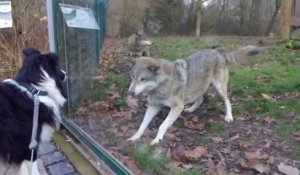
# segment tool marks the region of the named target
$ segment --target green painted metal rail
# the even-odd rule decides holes
[[[92,138],[88,135],[81,129],[71,120],[66,117],[63,117],[63,125],[80,141],[95,155],[99,158],[117,175],[131,175],[133,174],[129,169],[124,166],[117,160],[107,151]]]

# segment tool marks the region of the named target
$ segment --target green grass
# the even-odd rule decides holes
[[[226,136],[227,132],[226,134],[226,124],[224,122],[218,123],[207,122],[206,124],[205,122],[204,129],[210,132],[214,133],[214,135],[222,137]]]
[[[165,166],[168,161],[169,161],[167,157],[165,155],[161,154],[155,153],[154,149],[147,144],[143,143],[145,144],[136,144],[132,150],[130,151],[131,156],[133,159],[135,163],[141,170],[145,170],[147,169],[153,171],[153,173],[159,175],[166,171],[166,167]]]
[[[300,120],[298,119],[299,120],[295,120],[285,124],[281,124],[276,127],[278,135],[282,137],[283,139],[288,138],[295,132],[298,131],[300,131]]]
[[[293,155],[300,158],[300,146],[299,145],[295,145],[292,149],[292,151],[291,151]]]
[[[201,49],[208,48],[209,48],[215,43],[209,42],[205,42],[196,38],[179,38],[164,37],[160,38],[154,38],[152,42],[153,42],[153,47],[150,48],[150,54],[154,56],[154,57],[158,57],[170,60],[174,60],[182,58],[184,58]]]
[[[262,55],[251,58],[253,60],[250,66],[244,67],[244,65],[238,65],[233,67],[230,74],[230,89],[235,96],[238,96],[240,102],[238,104],[233,110],[233,112],[236,116],[245,112],[257,111],[257,115],[268,116],[278,119],[284,119],[284,113],[293,112],[300,114],[300,109],[296,106],[299,106],[299,100],[292,99],[288,99],[275,101],[267,100],[262,97],[262,92],[271,96],[280,95],[287,93],[295,93],[300,91],[300,71],[299,67],[300,63],[300,54],[294,51],[279,47],[268,48]],[[285,110],[280,109],[281,106],[285,106]],[[249,96],[254,98],[249,99]]]
[[[125,80],[123,76],[118,74],[113,73],[109,73],[104,81],[100,84],[96,84],[88,96],[92,101],[102,101],[107,99],[107,95],[109,91],[113,91],[117,93],[121,94],[123,90],[129,87],[129,83],[131,82],[125,81]],[[125,102],[124,97],[119,97],[121,98],[118,98],[113,102],[117,105],[121,107],[125,107],[126,106]]]
[[[121,97],[114,100],[114,104],[121,108],[123,108],[127,107],[127,105],[125,101],[125,98],[127,97],[122,96]]]
[[[175,121],[174,126],[179,129],[185,128],[184,123],[182,122],[176,122]]]
[[[238,43],[237,39],[239,38],[237,37],[229,36],[231,37],[214,37],[212,40],[212,37],[203,37],[199,39],[200,38],[190,37],[165,37],[151,38],[153,43],[150,49],[150,55],[154,57],[162,58],[170,60],[174,60],[187,57],[188,56],[199,50],[204,49],[208,49],[215,45],[225,46],[229,44],[234,44]],[[230,48],[222,47],[222,49],[226,51],[228,50],[232,50],[232,48]]]
[[[171,169],[169,172],[169,174],[174,175],[205,175],[205,174],[201,169],[197,168],[193,168],[186,170],[186,171],[174,169]]]
[[[211,139],[201,138],[201,140],[199,140],[199,144],[203,145],[208,148],[212,148],[216,145],[215,144]]]
[[[137,143],[129,152],[130,155],[133,159],[136,165],[142,170],[150,170],[151,174],[159,175],[161,174],[165,174],[168,172],[167,174],[174,175],[204,175],[204,173],[201,169],[194,167],[190,169],[186,170],[181,170],[174,168],[167,168],[166,165],[169,161],[169,160],[165,155],[156,153],[154,150],[154,148],[145,143]]]
[[[283,99],[285,100],[281,100],[279,103],[280,106],[284,106],[287,111],[293,112],[297,114],[300,114],[300,100],[296,99]]]
[[[120,142],[119,141],[115,133],[111,132],[107,131],[109,132],[106,132],[106,135],[109,139],[110,137],[110,140],[111,144],[116,145]]]

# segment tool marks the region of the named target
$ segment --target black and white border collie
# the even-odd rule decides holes
[[[19,71],[15,79],[7,79],[0,83],[0,175],[5,174],[24,175],[39,174],[36,160],[37,156],[35,151],[33,161],[33,163],[30,162],[31,156],[31,151],[29,148],[31,137],[33,122],[33,113],[34,107],[33,94],[40,90],[38,97],[40,102],[37,135],[36,139],[38,143],[51,141],[54,130],[58,129],[61,122],[61,118],[60,109],[66,101],[66,95],[65,95],[62,87],[62,83],[66,78],[65,72],[60,70],[59,61],[59,57],[53,53],[42,54],[37,50],[33,48],[28,48],[23,50],[24,58],[23,66]],[[31,173],[31,166],[33,170]]]

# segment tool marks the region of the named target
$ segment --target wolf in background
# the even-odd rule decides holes
[[[151,41],[142,29],[137,32],[131,35],[128,40],[129,56],[137,57],[144,56],[150,56],[150,47],[152,43]]]

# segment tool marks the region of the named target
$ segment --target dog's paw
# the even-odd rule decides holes
[[[131,137],[127,139],[127,141],[131,141],[134,142],[140,138],[141,136],[134,134],[136,135],[134,135]]]
[[[225,121],[228,122],[232,122],[233,121],[233,117],[231,116],[225,116]]]

